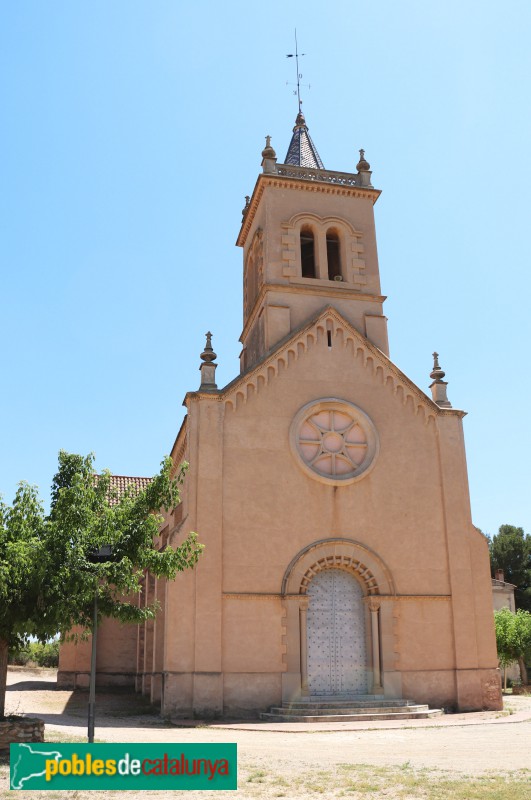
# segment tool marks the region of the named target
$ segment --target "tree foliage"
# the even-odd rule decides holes
[[[521,609],[514,613],[506,608],[494,612],[495,623],[496,641],[499,661],[501,666],[507,666],[514,662],[519,662],[522,682],[527,684],[527,676],[526,665],[531,659],[531,613]]]
[[[44,643],[36,641],[28,642],[24,647],[14,650],[10,650],[9,654],[8,663],[14,665],[24,666],[28,664],[35,664],[40,667],[57,667],[59,658],[59,640],[55,639],[50,642]]]
[[[164,459],[160,471],[143,491],[138,492],[132,487],[122,495],[112,489],[110,472],[95,475],[93,455],[83,456],[60,451],[58,471],[54,478],[50,513],[46,516],[35,487],[21,482],[12,506],[0,502],[0,718],[4,712],[8,648],[21,648],[30,634],[43,642],[59,633],[66,633],[78,625],[86,629],[92,626],[94,594],[98,593],[99,616],[113,617],[125,622],[141,622],[157,613],[154,605],[140,608],[137,602],[141,579],[145,570],[158,577],[173,578],[177,572],[195,566],[202,548],[192,532],[176,547],[154,548],[162,518],[159,511],[173,509],[180,501],[180,487],[183,481],[186,465],[182,466],[175,480],[171,478],[172,459]],[[112,560],[94,564],[90,557],[104,545],[112,545]]]
[[[27,634],[33,634],[46,635],[46,609],[42,608],[42,588],[46,575],[46,526],[43,508],[37,494],[36,488],[22,482],[18,488],[12,507],[0,502],[0,640],[7,640],[10,645],[15,646],[22,643]],[[37,618],[42,611],[42,618],[37,626]],[[52,630],[50,635],[56,632]]]
[[[524,533],[523,528],[506,524],[499,527],[499,533],[493,536],[489,545],[492,572],[498,569],[503,569],[505,581],[515,585],[515,600],[517,608],[531,611],[531,536]]]

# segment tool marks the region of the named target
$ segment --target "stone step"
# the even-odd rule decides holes
[[[387,697],[383,694],[374,695],[374,694],[335,693],[330,695],[320,694],[303,696],[292,702],[297,702],[302,704],[315,703],[313,702],[346,701],[360,702],[367,701],[389,701],[410,702],[401,698]]]
[[[414,701],[401,699],[369,700],[338,700],[334,698],[329,700],[309,701],[292,701],[283,703],[283,708],[290,708],[306,710],[307,709],[332,708],[358,708],[362,709],[367,708],[407,708],[416,705]]]
[[[416,713],[425,712],[430,710],[428,704],[410,704],[412,705],[390,706],[371,706],[363,707],[348,705],[341,707],[335,705],[325,706],[317,706],[313,705],[307,709],[285,705],[278,707],[272,707],[269,713],[278,715],[293,716],[325,716],[364,715],[368,714],[377,715],[384,715],[406,713]]]
[[[281,713],[260,713],[260,720],[271,722],[298,722],[311,723],[334,722],[350,722],[415,719],[427,719],[441,716],[445,713],[440,709],[429,709],[429,710],[417,712],[404,710],[399,712],[387,713],[367,713],[345,714],[317,715],[292,715]]]

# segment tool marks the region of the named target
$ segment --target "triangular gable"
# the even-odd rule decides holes
[[[328,306],[299,328],[279,342],[275,349],[260,362],[238,377],[217,393],[218,398],[225,401],[228,407],[236,408],[247,400],[276,377],[282,369],[289,368],[290,361],[298,358],[322,337],[326,337],[328,331],[336,339],[341,339],[345,348],[350,348],[354,357],[361,359],[364,367],[371,370],[381,383],[390,385],[394,393],[404,405],[410,405],[415,414],[422,413],[426,422],[440,414],[457,414],[464,417],[465,412],[454,409],[441,408],[398,368],[390,359],[355,328],[333,306]]]

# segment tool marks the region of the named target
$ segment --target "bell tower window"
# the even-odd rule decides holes
[[[301,265],[302,277],[307,278],[316,278],[315,249],[314,235],[312,229],[306,226],[301,229],[300,236]]]
[[[326,236],[326,249],[327,253],[328,275],[329,280],[341,279],[340,244],[338,233],[333,230],[328,230]]]

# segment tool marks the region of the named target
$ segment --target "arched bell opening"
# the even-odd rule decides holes
[[[335,229],[329,229],[326,234],[326,246],[327,256],[328,276],[329,280],[342,280],[341,260],[340,251],[340,241],[338,233]]]
[[[307,278],[316,278],[317,274],[316,268],[315,239],[313,229],[306,225],[301,228],[300,235],[301,270],[302,277]]]

